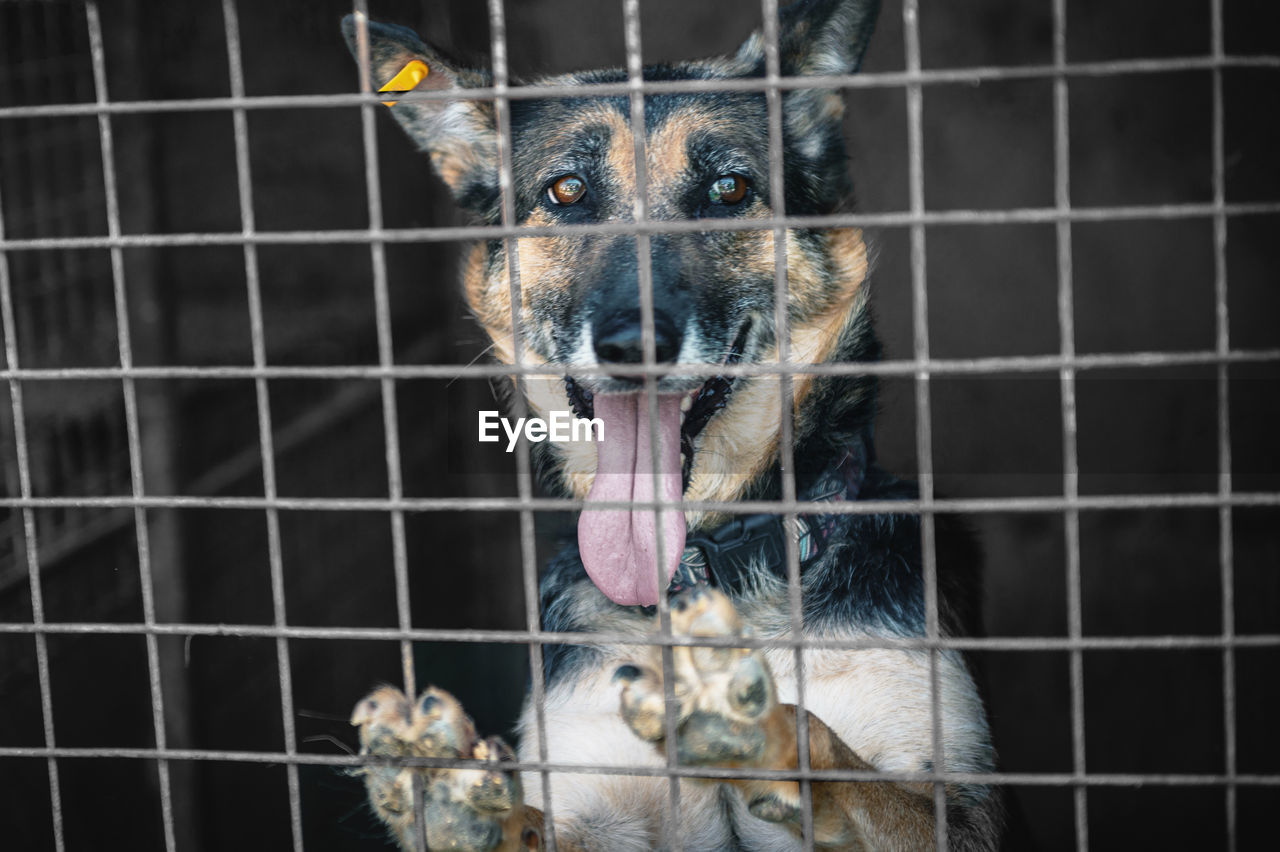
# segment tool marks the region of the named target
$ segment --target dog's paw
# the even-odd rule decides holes
[[[681,765],[756,766],[765,758],[767,746],[766,718],[777,705],[773,678],[760,651],[734,647],[674,646],[672,651],[674,676],[673,691],[678,705],[676,754]],[[621,715],[636,735],[665,749],[666,723],[660,648],[653,647],[645,661],[620,666],[614,677],[624,682],[621,699]],[[715,589],[695,588],[672,601],[671,622],[673,637],[738,637],[750,634],[726,596]]]
[[[511,750],[498,738],[479,739],[473,722],[450,693],[430,687],[414,703],[394,687],[381,687],[357,703],[350,723],[358,727],[362,753],[381,757],[468,758],[493,763],[492,768],[449,769],[372,764],[361,769],[372,807],[405,849],[417,849],[414,792],[416,782],[426,841],[429,849],[459,852],[490,852],[503,841],[504,822],[522,803],[517,773],[502,770],[499,764],[515,760]]]

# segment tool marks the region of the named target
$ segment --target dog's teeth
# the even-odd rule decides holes
[[[680,464],[682,469],[686,463],[686,454],[681,452],[680,457]]]
[[[681,412],[688,412],[692,405],[693,401],[692,396],[687,395],[682,398],[681,405]]]

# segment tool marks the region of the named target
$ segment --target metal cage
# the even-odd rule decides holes
[[[0,42],[8,53],[0,75],[0,295],[8,404],[0,415],[6,493],[0,502],[0,591],[7,599],[0,637],[25,644],[6,677],[38,694],[39,744],[0,743],[0,762],[45,768],[49,820],[30,835],[62,851],[77,813],[63,803],[66,766],[130,761],[156,768],[152,781],[165,850],[197,847],[195,772],[206,763],[282,767],[293,849],[316,845],[303,826],[308,770],[357,767],[362,757],[309,749],[297,700],[296,648],[303,642],[395,643],[403,688],[413,694],[423,678],[413,659],[415,642],[525,649],[540,720],[543,646],[593,638],[544,632],[538,611],[536,514],[573,512],[580,503],[537,496],[527,445],[519,446],[514,495],[417,497],[405,488],[404,383],[530,375],[535,368],[446,363],[428,342],[396,349],[387,256],[397,248],[538,235],[515,221],[512,198],[504,196],[502,226],[387,225],[376,94],[250,94],[236,0],[221,0],[228,95],[156,98],[108,92],[107,26],[127,39],[141,12],[130,4],[31,3],[0,6]],[[804,86],[901,93],[905,97],[907,209],[800,219],[779,208],[770,221],[673,223],[646,219],[642,167],[635,223],[579,226],[583,233],[627,233],[637,240],[646,335],[654,336],[648,242],[655,232],[715,228],[862,227],[906,232],[910,274],[910,353],[883,362],[811,366],[784,363],[738,367],[736,374],[777,374],[786,409],[791,376],[803,373],[873,374],[911,384],[919,501],[822,505],[822,512],[918,512],[922,517],[928,630],[922,638],[851,645],[927,649],[933,663],[935,765],[942,765],[937,660],[940,651],[1061,653],[1067,661],[1070,766],[1054,771],[1004,771],[978,777],[938,771],[900,776],[934,784],[938,849],[948,845],[944,784],[968,782],[1070,791],[1074,849],[1090,847],[1090,791],[1098,788],[1208,787],[1222,790],[1224,849],[1250,848],[1237,818],[1240,791],[1280,788],[1280,767],[1243,769],[1238,748],[1237,653],[1280,648],[1280,620],[1259,631],[1238,632],[1233,523],[1238,511],[1280,507],[1280,490],[1233,487],[1232,369],[1280,363],[1280,347],[1236,348],[1229,337],[1227,238],[1234,221],[1280,215],[1280,200],[1228,201],[1223,76],[1231,69],[1280,70],[1280,52],[1234,56],[1224,49],[1224,0],[1207,3],[1210,51],[1204,55],[1068,62],[1068,0],[1044,0],[1051,27],[1052,62],[935,69],[922,63],[922,2],[902,0],[905,68],[829,78],[783,78],[778,71],[777,0],[761,0],[769,73],[734,87],[767,93],[772,145],[781,147],[781,92]],[[1190,71],[1210,75],[1211,158],[1210,201],[1088,206],[1072,204],[1070,88],[1081,81]],[[1098,223],[1208,221],[1213,232],[1213,346],[1182,351],[1077,352],[1073,238],[1078,228]],[[1154,509],[1216,511],[1220,631],[1139,636],[1089,634],[1083,613],[1081,519],[1091,513]],[[1077,381],[1083,373],[1196,366],[1211,370],[1216,412],[1213,487],[1165,493],[1081,493]],[[1009,225],[1051,225],[1054,235],[1058,351],[1049,354],[940,358],[931,355],[926,237],[934,227],[985,228]],[[1109,651],[1205,652],[1221,665],[1221,772],[1097,772],[1086,761],[1085,654]],[[1052,204],[1012,209],[935,209],[926,203],[924,98],[931,86],[1044,81],[1052,90]],[[939,515],[1044,515],[1060,522],[1064,548],[1065,636],[940,637],[934,521]],[[935,493],[933,379],[993,375],[1056,377],[1061,444],[1060,494],[946,498]],[[365,228],[264,228],[257,219],[249,128],[262,113],[279,110],[359,112]],[[484,512],[517,517],[523,629],[440,628],[414,621],[409,523],[420,515]],[[277,361],[267,347],[263,254],[333,244],[365,252],[373,288],[371,359],[325,363],[306,348]],[[394,626],[300,625],[286,609],[288,527],[297,513],[375,517],[386,539],[376,553],[393,567]],[[231,117],[234,158],[220,174],[236,188],[238,227],[165,233],[151,229],[146,198],[158,188],[135,141],[120,145],[120,126],[139,116],[207,116]],[[142,642],[150,745],[66,745],[57,720],[51,644],[80,637],[132,637]],[[147,252],[219,250],[238,252],[246,288],[248,364],[180,364],[165,359],[166,285],[146,268]],[[278,690],[278,748],[196,747],[190,719],[194,699],[182,650],[196,638],[265,642]],[[251,517],[267,576],[253,617],[188,620],[180,538],[183,511]],[[593,93],[629,96],[637,139],[643,139],[645,93],[724,89],[724,81],[643,82],[640,0],[622,0],[628,82],[558,90],[511,83],[505,3],[487,4],[493,86],[468,95],[494,102],[502,143],[504,184],[510,186],[508,105],[512,99]],[[351,496],[331,484],[292,497],[279,486],[280,456],[358,411],[375,412],[386,481],[378,496]],[[172,442],[184,438],[177,413],[185,397],[231,382],[253,390],[234,404],[252,412],[256,428],[235,445],[211,449],[199,470],[174,470]],[[94,593],[129,602],[129,615],[98,618],[51,618],[47,590],[80,583],[74,556],[88,552],[113,567]],[[727,512],[776,512],[791,519],[814,506],[797,500],[791,455],[791,422],[782,418],[783,499],[778,502],[697,506]],[[317,407],[293,403],[280,386],[327,382],[342,386]],[[520,765],[553,788],[559,771],[590,772],[594,768],[550,763],[543,739],[539,761]],[[800,783],[869,775],[811,771],[801,713]],[[775,287],[783,330],[787,288],[785,240],[777,239]],[[799,565],[793,540],[788,548],[793,625],[801,623]],[[669,755],[671,806],[679,808],[679,776],[714,777],[715,770],[681,768]],[[353,702],[368,685],[361,671],[333,675],[345,691],[334,701]],[[771,158],[772,197],[782,199],[782,158]],[[256,477],[261,492],[245,496],[235,484]],[[219,398],[206,407],[215,416],[231,404]],[[512,270],[513,303],[519,303],[519,272]]]

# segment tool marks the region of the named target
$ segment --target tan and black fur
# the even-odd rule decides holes
[[[518,252],[520,363],[545,368],[548,381],[529,380],[527,398],[535,413],[580,406],[594,394],[634,390],[638,380],[608,371],[603,349],[603,336],[640,316],[636,237],[569,232],[477,244],[466,258],[464,284],[468,301],[501,362],[514,362],[509,244]],[[354,716],[365,752],[382,755],[474,757],[494,762],[493,770],[421,770],[422,820],[413,818],[413,771],[379,766],[365,772],[371,803],[402,845],[412,849],[420,831],[432,849],[539,849],[545,832],[540,778],[501,772],[506,746],[480,738],[454,698],[434,688],[415,701],[384,687],[362,700]],[[665,777],[564,772],[551,778],[555,835],[560,850],[645,850],[663,848],[673,835],[688,850],[786,850],[802,848],[799,786],[786,781],[681,781],[681,812],[673,819]],[[668,374],[654,380],[660,391],[696,391],[732,353],[745,364],[777,361],[772,230],[658,233],[650,239],[656,360],[706,366],[706,375]],[[770,218],[768,107],[760,92],[646,95],[644,151],[648,218],[660,221]],[[513,204],[519,225],[546,226],[633,221],[637,188],[636,145],[626,96],[511,101]],[[815,768],[924,773],[933,769],[929,654],[921,650],[806,650],[804,657],[811,765]],[[797,767],[794,653],[788,649],[675,648],[677,754],[682,764],[787,769]],[[551,762],[662,767],[666,751],[661,657],[639,645],[547,647],[545,737]],[[819,639],[923,636],[925,614],[917,515],[839,515],[825,553],[802,574],[805,634]],[[879,355],[867,303],[868,252],[860,230],[789,229],[786,235],[790,359],[807,363],[874,360]],[[727,403],[687,442],[685,499],[727,501],[779,498],[780,393],[776,377],[736,377]],[[500,222],[498,139],[491,102],[401,98],[390,111],[425,152],[462,207],[482,222]],[[857,499],[913,499],[915,487],[876,468],[870,448],[876,389],[873,378],[794,376],[795,475],[799,491],[856,443],[871,455]],[[813,784],[814,844],[821,849],[927,849],[935,839],[932,785],[882,781]],[[838,91],[801,89],[783,95],[785,211],[793,215],[824,215],[852,208]],[[679,635],[784,638],[792,634],[784,569],[754,563],[723,588],[695,590],[672,600],[672,627]],[[787,77],[857,71],[877,14],[878,0],[800,0],[779,13],[782,71]],[[546,630],[645,633],[655,630],[652,612],[615,604],[595,589],[572,543],[543,572],[540,607]],[[343,25],[355,54],[366,48],[375,90],[415,58],[431,69],[418,91],[452,92],[489,85],[486,73],[458,68],[406,29],[349,18]],[[957,653],[939,654],[944,770],[983,773],[995,768],[985,716],[973,679]],[[947,784],[947,823],[952,849],[995,849],[1000,812],[993,792],[982,785]],[[734,56],[645,69],[647,80],[750,78],[764,74],[764,42],[756,34]],[[539,445],[549,490],[582,498],[596,474],[592,445]],[[626,81],[625,71],[603,70],[532,81],[560,86]],[[563,175],[580,176],[587,188],[579,202],[558,205],[547,189]],[[743,178],[746,194],[735,204],[713,201],[707,187],[726,174]],[[520,725],[520,758],[539,759],[533,708],[527,706]],[[724,516],[692,511],[685,514],[689,532],[716,528]],[[949,581],[942,583],[944,631],[959,629]],[[588,392],[575,399],[563,375]]]

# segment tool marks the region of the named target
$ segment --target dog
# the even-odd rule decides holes
[[[874,361],[880,355],[868,305],[868,251],[857,228],[786,230],[787,306],[775,312],[775,246],[772,228],[655,231],[648,239],[651,302],[641,305],[641,260],[635,233],[551,231],[557,225],[635,222],[638,174],[630,99],[625,95],[514,99],[509,104],[510,151],[503,151],[493,100],[446,97],[493,85],[489,73],[460,67],[408,29],[349,16],[342,24],[353,55],[367,57],[369,81],[463,207],[481,223],[501,224],[505,200],[516,225],[543,228],[532,236],[489,240],[470,249],[463,275],[467,301],[502,364],[518,363],[555,378],[524,383],[528,406],[537,414],[569,409],[602,425],[597,443],[536,444],[550,491],[584,501],[575,539],[541,573],[540,604],[544,630],[634,636],[636,641],[544,646],[544,721],[528,698],[519,725],[519,758],[553,763],[646,767],[649,774],[553,772],[547,804],[538,775],[504,770],[514,755],[499,738],[481,738],[457,699],[434,686],[415,700],[386,685],[361,700],[353,711],[363,753],[381,758],[465,758],[482,761],[458,769],[381,759],[361,770],[373,809],[402,847],[474,851],[542,848],[551,830],[560,850],[709,850],[932,849],[936,840],[934,784],[917,776],[934,771],[986,773],[996,764],[975,680],[958,654],[916,647],[812,648],[802,654],[810,767],[868,772],[867,780],[813,781],[806,804],[798,780],[732,777],[723,768],[795,771],[799,765],[795,648],[765,643],[793,636],[787,562],[789,536],[799,561],[804,636],[812,639],[870,641],[926,635],[920,516],[903,513],[778,515],[653,509],[653,501],[719,503],[782,498],[782,386],[776,375],[725,375],[725,366],[778,363],[778,313],[786,315],[789,361],[810,364]],[[839,91],[789,88],[781,96],[784,204],[772,202],[768,102],[763,91],[645,94],[642,144],[648,220],[674,222],[769,219],[781,205],[789,215],[826,215],[853,209]],[[918,490],[876,466],[872,437],[877,390],[873,376],[804,374],[791,377],[795,494],[806,501],[913,500]],[[780,71],[786,78],[857,71],[878,14],[878,0],[799,0],[779,11]],[[986,850],[997,846],[1001,820],[996,792],[983,784],[945,783],[946,827],[951,849]],[[732,81],[765,76],[767,45],[758,31],[730,56],[646,68],[646,81]],[[675,714],[668,722],[663,647],[645,644],[664,596],[672,635],[725,640],[666,651]],[[627,82],[623,70],[599,70],[533,81],[559,87]],[[941,631],[954,634],[962,620],[949,573],[939,581]],[[684,767],[721,769],[713,778],[682,777],[676,810],[664,768],[670,754]],[[935,765],[931,685],[936,677],[942,736]],[[507,157],[512,181],[504,200],[502,163]],[[518,276],[520,303],[513,319],[512,278]],[[619,508],[618,501],[649,502],[649,507]]]

